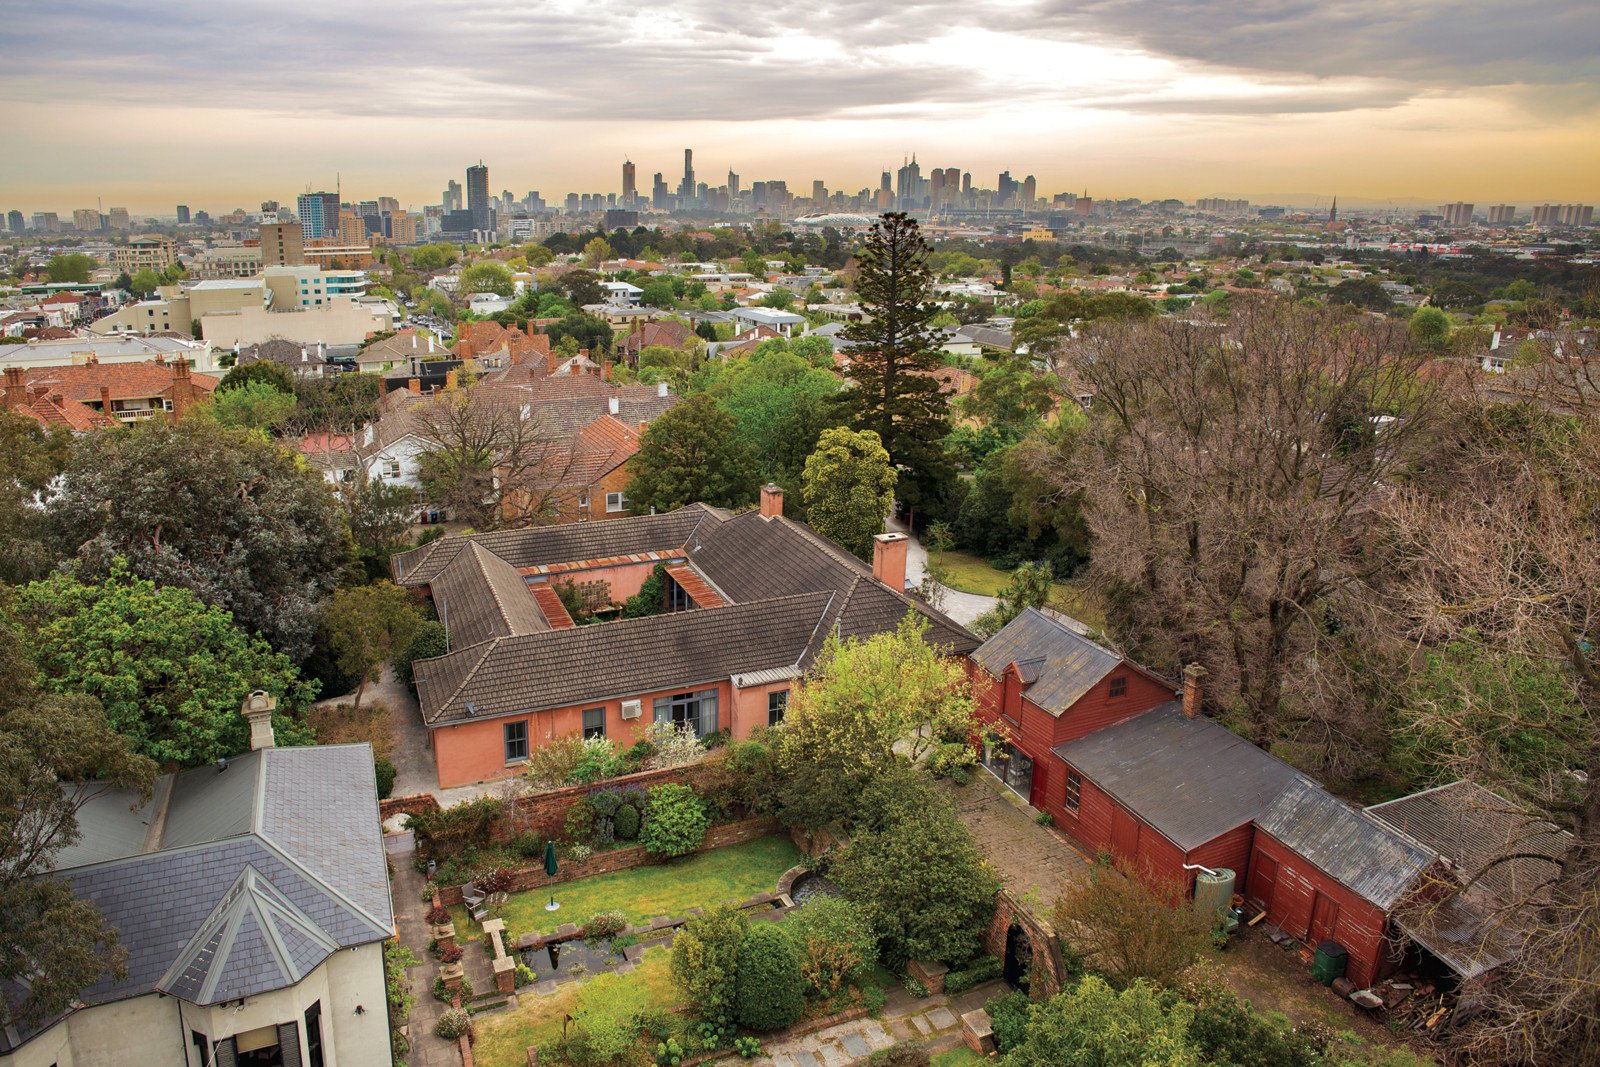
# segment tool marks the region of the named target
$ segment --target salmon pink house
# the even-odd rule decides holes
[[[448,653],[413,664],[419,699],[442,789],[516,774],[533,748],[567,736],[603,737],[628,745],[652,722],[675,722],[703,736],[725,729],[737,738],[783,719],[790,687],[807,670],[829,633],[858,638],[893,629],[909,610],[928,619],[927,640],[952,654],[968,655],[979,643],[972,633],[903,592],[907,541],[901,534],[879,534],[871,567],[804,525],[782,517],[782,490],[768,485],[760,509],[738,514],[697,504],[664,514],[445,538],[395,557],[391,567],[398,583],[427,590],[448,633]],[[576,626],[556,590],[565,582],[602,603],[633,597],[659,566],[664,571],[663,615]]]

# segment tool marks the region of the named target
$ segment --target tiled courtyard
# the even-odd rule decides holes
[[[1054,831],[1035,822],[1037,812],[981,768],[974,773],[974,779],[967,787],[946,786],[957,805],[960,817],[1012,896],[1045,918],[1065,887],[1080,880],[1088,870],[1089,861]]]

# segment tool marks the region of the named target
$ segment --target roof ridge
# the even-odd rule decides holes
[[[512,627],[507,607],[494,581],[488,573],[482,555],[487,554],[502,563],[507,563],[475,540],[471,546],[472,558],[484,583],[495,603],[502,623],[509,633]]]
[[[463,675],[461,680],[448,698],[439,704],[440,709],[449,707],[462,692],[501,641],[511,639],[497,636],[484,642],[459,651],[466,652],[476,648],[484,649],[476,662]],[[553,631],[546,631],[552,633],[561,633],[566,631]],[[439,659],[444,657],[433,657]]]
[[[331,896],[382,933],[384,937],[393,936],[392,928],[370,913],[366,908],[352,900],[339,889],[311,870],[274,840],[264,834],[256,834],[256,839],[265,848],[288,867]]]

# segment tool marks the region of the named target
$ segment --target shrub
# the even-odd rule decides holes
[[[688,765],[704,758],[705,752],[691,727],[666,721],[652,722],[645,732],[645,740],[652,752],[647,762],[651,769],[665,769]]]
[[[436,977],[432,991],[435,999],[448,1005],[456,994],[445,983],[443,977]],[[464,1002],[470,1000],[474,994],[474,990],[468,977],[464,975],[461,980],[458,992]]]
[[[469,1034],[471,1030],[471,1017],[465,1009],[452,1007],[442,1012],[436,1022],[435,1031],[438,1036],[447,1040],[456,1040]]]
[[[1121,987],[1141,978],[1168,987],[1204,951],[1209,937],[1207,919],[1199,915],[1176,884],[1149,877],[1141,878],[1107,865],[1096,865],[1061,896],[1054,909],[1054,924],[1064,943],[1080,956],[1086,967],[1105,976],[1113,985]]]
[[[623,794],[618,789],[601,789],[590,793],[587,798],[592,810],[597,818],[612,819],[623,802]]]
[[[887,999],[887,992],[880,986],[873,984],[866,984],[860,988],[862,1004],[869,1014],[875,1017],[879,1015],[883,1009]]]
[[[1041,826],[1048,827],[1054,825],[1054,817],[1049,811],[1040,811],[1034,820]]]
[[[434,896],[438,891],[439,887],[436,883],[432,881],[425,882],[420,894],[421,901],[425,903],[431,903]]]
[[[540,835],[530,832],[523,832],[515,836],[511,842],[511,849],[517,855],[524,858],[533,858],[541,856],[544,850],[544,843]]]
[[[379,800],[390,798],[397,773],[396,769],[387,758],[377,757],[374,762],[375,776]]]
[[[504,812],[504,802],[494,797],[483,797],[436,811],[427,811],[410,817],[410,824],[420,841],[424,842],[430,855],[437,857],[450,857],[459,855],[471,848],[483,849],[490,845],[494,826]]]
[[[1332,1035],[1317,1026],[1296,1029],[1279,1025],[1258,1014],[1229,987],[1219,965],[1206,960],[1183,973],[1178,986],[1182,995],[1198,1009],[1189,1027],[1189,1035],[1208,1063],[1224,1063],[1244,1067],[1310,1067],[1321,1062]]]
[[[997,1050],[1002,1053],[1008,1052],[1022,1043],[1026,1036],[1032,1012],[1032,1004],[1027,994],[1015,990],[1002,993],[990,1000],[985,1007],[990,1017],[992,1030]]]
[[[575,802],[569,810],[564,823],[564,832],[567,840],[574,843],[586,843],[593,837],[595,828],[595,811],[587,798],[582,798]]]
[[[872,1053],[868,1060],[870,1067],[929,1067],[931,1060],[928,1050],[920,1042],[913,1040],[905,1040]]]
[[[489,893],[508,892],[514,880],[514,873],[507,867],[490,867],[475,872],[473,881],[482,892]]]
[[[442,623],[435,621],[424,621],[418,625],[409,643],[395,655],[391,665],[397,678],[402,681],[413,695],[417,693],[413,671],[414,661],[444,655],[449,651],[447,629]]]
[[[754,925],[745,935],[737,956],[737,989],[735,1001],[736,1019],[741,1027],[759,1032],[774,1030],[790,1025],[803,1013],[805,981],[801,971],[800,955],[788,933],[781,927],[768,923]]]
[[[617,909],[593,914],[584,922],[581,933],[586,940],[597,940],[616,937],[628,926],[626,915]]]
[[[658,1067],[677,1067],[687,1054],[685,1049],[676,1039],[666,1039],[658,1042],[656,1049],[656,1057],[655,1061]]]
[[[965,992],[980,984],[1000,978],[1003,973],[1003,965],[1001,960],[993,956],[982,956],[963,969],[950,971],[945,977],[945,992],[949,994],[957,994]]]
[[[673,978],[697,1013],[708,1019],[731,1010],[735,1000],[740,946],[745,936],[746,920],[732,906],[720,905],[690,920],[679,929],[672,942],[670,968]]]
[[[870,921],[859,905],[839,897],[818,896],[791,912],[785,923],[787,929],[800,953],[802,972],[809,995],[826,998],[837,994],[848,981],[862,976],[876,960],[876,941]]]
[[[649,792],[649,804],[640,833],[640,840],[651,854],[670,858],[694,851],[703,841],[709,822],[702,802],[691,787],[681,784],[667,784],[652,788]]]
[[[603,737],[582,739],[581,752],[568,777],[568,781],[587,784],[612,777],[617,774],[620,760],[615,743]]]
[[[594,849],[590,846],[585,844],[575,844],[568,847],[567,851],[567,855],[569,859],[575,862],[582,862],[592,857],[594,853]]]
[[[524,778],[533,789],[552,789],[560,787],[568,782],[584,753],[583,739],[577,735],[571,735],[555,739],[531,749],[523,772]]]
[[[447,908],[440,906],[436,906],[429,909],[427,916],[427,921],[431,924],[437,926],[448,924],[452,921],[451,915]]]
[[[1073,1063],[1157,1063],[1174,1067],[1197,1067],[1203,1062],[1187,1031],[1195,1013],[1192,1006],[1163,995],[1141,979],[1119,993],[1098,976],[1090,975],[1073,987],[1033,1009],[1025,1037],[1006,1054],[1006,1067],[1045,1067]]]
[[[459,963],[463,956],[463,950],[458,944],[451,943],[438,946],[437,954],[441,963],[448,964]]]
[[[561,1044],[563,1057],[571,1067],[606,1067],[623,1062],[636,1045],[638,1033],[627,1021],[615,1018],[600,1012],[584,1012],[575,1018],[573,1031]]]
[[[515,968],[515,985],[520,986],[531,985],[536,982],[536,976],[534,972],[524,964],[518,963]]]
[[[760,1055],[762,1051],[761,1043],[758,1038],[751,1036],[742,1036],[734,1039],[733,1046],[738,1055],[746,1059],[750,1059]]]
[[[638,809],[630,804],[625,804],[618,807],[613,818],[613,829],[616,839],[624,841],[632,841],[637,839],[641,828],[641,819]]]

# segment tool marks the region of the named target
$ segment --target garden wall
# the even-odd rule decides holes
[[[385,821],[397,814],[418,815],[441,809],[438,800],[433,794],[417,794],[380,800],[380,818]]]
[[[640,845],[600,852],[582,861],[564,859],[559,863],[557,875],[553,880],[546,875],[540,859],[531,859],[526,866],[514,867],[508,890],[512,892],[530,891],[599,874],[623,870],[659,862]],[[710,828],[698,852],[744,843],[779,831],[775,820],[763,817],[716,825]],[[462,904],[461,885],[439,887],[439,895],[444,905]]]
[[[1006,891],[1002,890],[997,894],[996,911],[984,934],[985,950],[1003,961],[1006,957],[1009,931],[1014,923],[1026,932],[1033,954],[1029,991],[1033,1000],[1044,1000],[1060,992],[1067,977],[1067,971],[1054,930],[1043,923]]]
[[[709,769],[709,759],[681,767],[641,772],[605,780],[597,783],[568,786],[518,798],[513,819],[517,833],[531,832],[546,839],[559,838],[563,834],[568,813],[580,801],[598,789],[648,788],[664,784],[685,783],[696,785]]]

